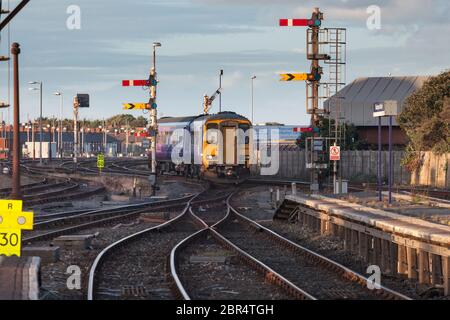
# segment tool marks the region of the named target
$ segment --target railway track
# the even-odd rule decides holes
[[[188,216],[191,203],[202,205],[224,201],[230,194],[219,190],[208,195],[202,194],[189,200],[176,217],[162,224],[144,230],[128,236],[117,241],[106,248],[98,255],[93,264],[90,271],[88,293],[88,300],[99,299],[166,299],[175,298],[172,282],[166,278],[166,263],[168,254],[173,246],[201,228],[197,223]]]
[[[193,211],[196,209],[190,208],[191,219],[203,228],[197,232],[192,234],[176,245],[172,250],[170,256],[170,270],[177,296],[185,300],[198,299],[291,299],[295,297],[302,299],[310,297],[300,289],[293,286],[287,281],[252,257],[235,246],[209,226],[215,225],[227,216],[228,212],[226,202],[222,205],[215,204],[207,210]],[[225,266],[221,267],[216,261],[221,261]],[[211,259],[217,263],[210,263]],[[203,208],[199,206],[197,210]]]
[[[225,218],[210,227],[202,220],[193,213],[204,225],[204,229],[190,236],[181,242],[171,252],[171,271],[179,292],[184,299],[191,299],[191,295],[196,296],[195,289],[193,293],[186,289],[182,276],[179,271],[184,269],[180,265],[183,248],[189,247],[193,243],[208,240],[206,233],[231,251],[237,254],[239,258],[246,262],[264,275],[265,278],[276,284],[292,297],[299,299],[324,299],[377,300],[410,299],[406,296],[382,286],[378,289],[372,290],[367,288],[368,279],[361,275],[331,260],[297,244],[245,217],[232,207],[228,198]],[[188,284],[193,282],[188,280]]]
[[[147,212],[151,210],[173,209],[182,206],[191,199],[193,195],[174,199],[160,201],[146,202],[138,204],[120,206],[114,208],[100,209],[77,213],[67,216],[61,213],[59,217],[43,221],[39,221],[35,223],[35,230],[31,231],[25,232],[23,240],[26,243],[34,243],[39,241],[43,241],[54,238],[61,235],[68,234],[95,227],[134,219],[139,216],[142,212]]]
[[[302,247],[243,216],[231,206],[229,196],[225,204],[222,197],[215,199],[192,199],[174,219],[121,239],[104,249],[96,258],[90,271],[88,294],[88,299],[168,299],[179,298],[188,300],[192,299],[211,298],[224,299],[234,297],[244,298],[289,299],[361,299],[365,300],[380,299],[409,299],[408,297],[384,287],[376,290],[367,289],[367,279],[339,264]],[[207,256],[214,252],[223,254],[215,259],[239,259],[244,263],[231,265],[224,269],[215,269],[209,263],[192,264],[190,259],[197,254]],[[170,261],[166,260],[170,251]]]
[[[361,275],[327,258],[297,244],[240,214],[228,201],[229,213],[225,219],[215,226],[218,232],[235,245],[277,272],[316,299],[350,299],[355,300],[410,299],[404,295],[384,287],[372,291],[367,288],[368,279]]]

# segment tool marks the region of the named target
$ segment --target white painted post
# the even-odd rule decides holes
[[[291,185],[292,191],[292,195],[295,196],[296,196],[297,193],[296,184],[294,181]]]

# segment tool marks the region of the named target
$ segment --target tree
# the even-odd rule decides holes
[[[431,151],[436,154],[441,154],[450,152],[450,71],[445,71],[440,74],[427,80],[421,88],[413,93],[405,100],[405,104],[403,110],[397,119],[400,126],[406,133],[409,139],[406,156],[403,160],[403,164],[410,170],[417,169],[421,164],[421,151]]]

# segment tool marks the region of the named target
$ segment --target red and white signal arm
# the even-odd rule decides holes
[[[340,147],[338,146],[330,146],[330,161],[339,161],[340,159]]]

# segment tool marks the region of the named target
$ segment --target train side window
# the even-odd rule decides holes
[[[217,144],[218,142],[218,124],[212,123],[211,123],[207,125],[206,130],[207,128],[206,137],[206,142],[209,144]]]

